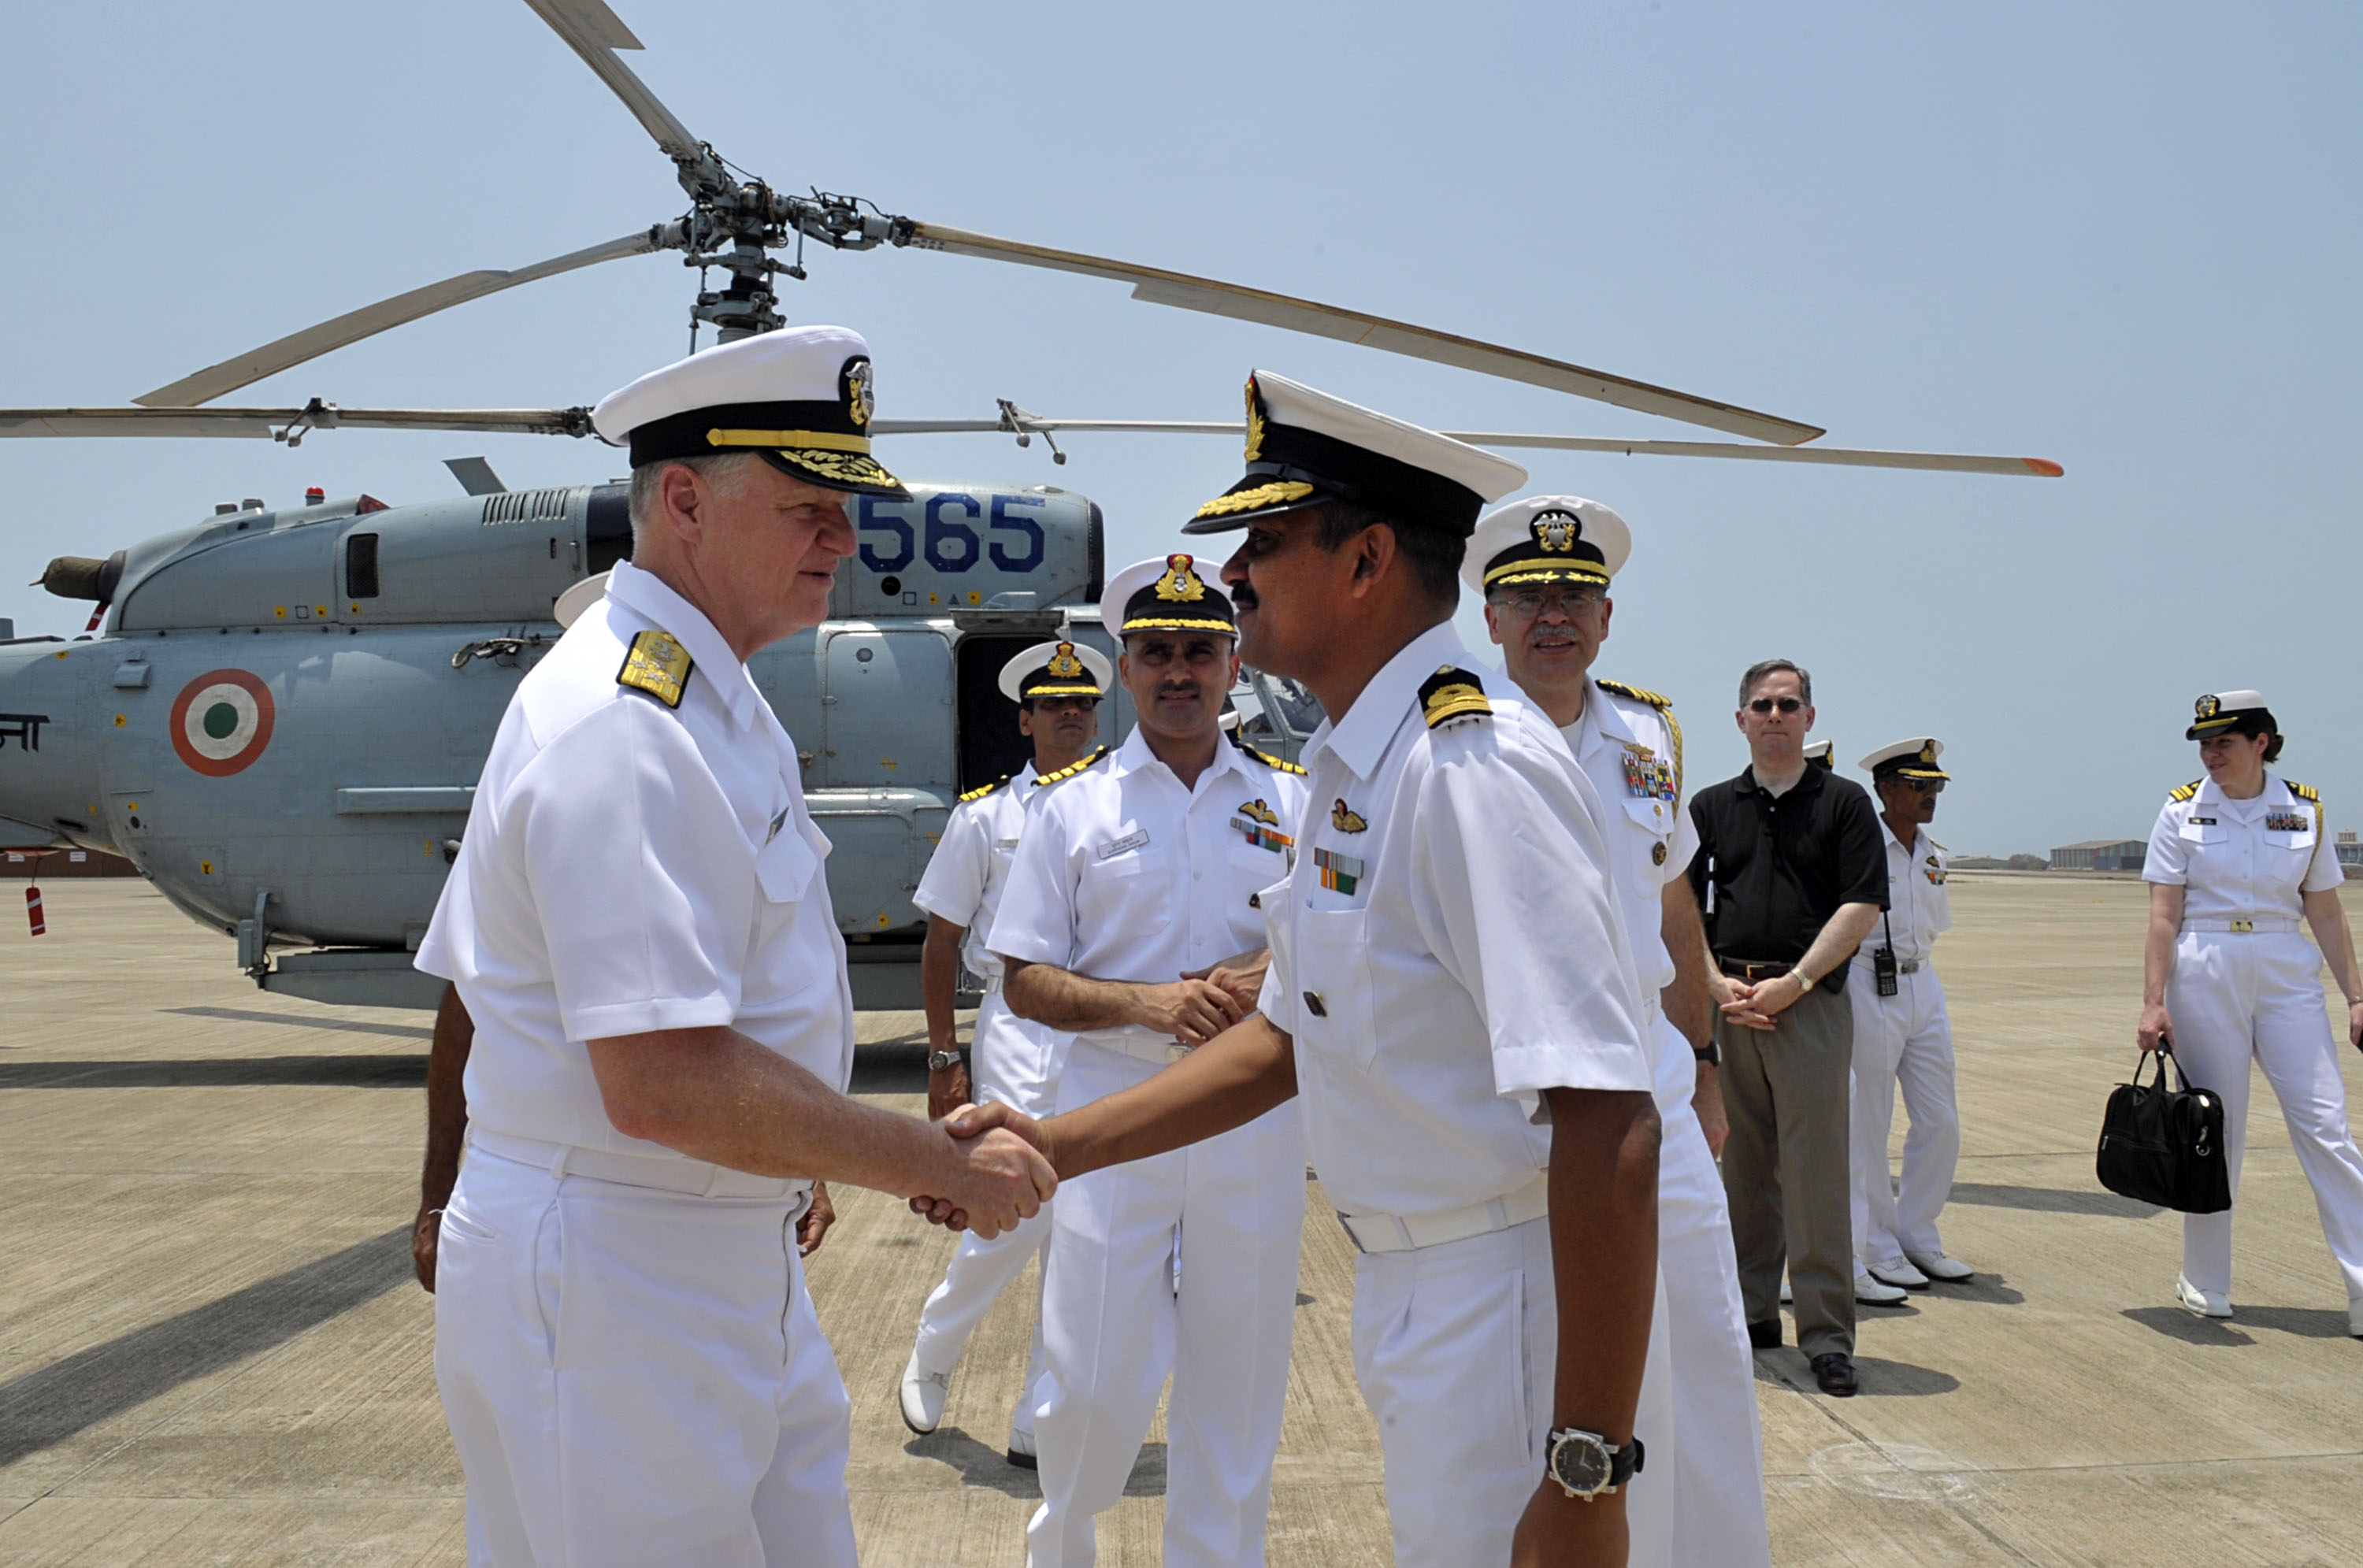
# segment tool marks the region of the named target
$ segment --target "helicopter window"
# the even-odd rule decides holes
[[[346,538],[345,589],[346,598],[353,600],[374,598],[380,594],[378,546],[380,536],[373,532],[349,534]]]
[[[1290,678],[1277,677],[1259,671],[1251,671],[1248,678],[1263,698],[1267,723],[1276,720],[1281,729],[1300,738],[1308,736],[1326,720],[1326,714],[1317,699],[1299,682]]]

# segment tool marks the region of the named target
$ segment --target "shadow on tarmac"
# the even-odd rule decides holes
[[[172,1014],[233,1021],[267,1023],[283,1026],[428,1041],[432,1038],[432,1028],[424,1026],[314,1018],[254,1010],[205,1006],[193,1006],[161,1010]]]
[[[270,1086],[357,1088],[417,1089],[426,1084],[427,1055],[326,1055],[172,1060],[0,1062],[0,1089],[126,1088],[168,1088]]]
[[[1950,1201],[1980,1206],[2010,1208],[2039,1212],[2088,1214],[2107,1217],[2147,1220],[2164,1212],[2161,1209],[2102,1190],[2077,1190],[1956,1182],[1950,1190]]]
[[[0,1384],[0,1467],[68,1440],[81,1431],[273,1347],[413,1279],[408,1223],[179,1315]]]

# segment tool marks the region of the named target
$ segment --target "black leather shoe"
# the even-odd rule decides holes
[[[1834,1397],[1853,1397],[1858,1390],[1857,1373],[1849,1356],[1843,1353],[1825,1353],[1811,1357],[1810,1364],[1821,1391]]]
[[[1783,1342],[1781,1321],[1777,1318],[1770,1320],[1747,1325],[1747,1337],[1752,1349],[1758,1350],[1780,1348]]]

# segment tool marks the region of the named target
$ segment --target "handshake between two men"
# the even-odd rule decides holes
[[[1166,1033],[1190,1055],[1139,1089],[1045,1121],[998,1100],[958,1107],[937,1126],[954,1141],[1015,1141],[1052,1169],[1055,1181],[1193,1142],[1247,1121],[1295,1094],[1293,1061],[1289,1039],[1255,1011],[1270,957],[1268,949],[1244,953],[1161,984],[1086,980],[1049,965],[1013,963],[1004,985],[1014,1010],[1055,1027],[1071,1030],[1134,1026]],[[988,1238],[1013,1224],[998,1209],[979,1212],[949,1187],[909,1198],[911,1211],[951,1230],[972,1230]],[[1196,1048],[1228,1033],[1220,1059],[1201,1060]]]

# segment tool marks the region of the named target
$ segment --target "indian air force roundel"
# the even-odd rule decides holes
[[[213,778],[239,774],[260,757],[269,744],[274,725],[274,703],[263,681],[247,671],[226,668],[201,675],[185,686],[174,701],[169,720],[172,743],[180,758],[194,771]]]

